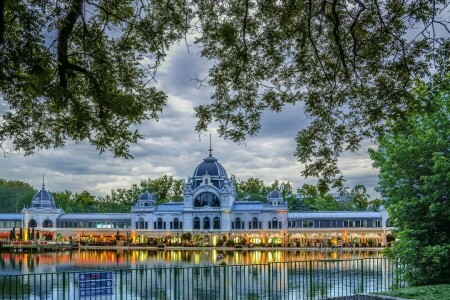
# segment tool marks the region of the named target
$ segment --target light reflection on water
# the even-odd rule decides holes
[[[335,252],[328,251],[300,250],[293,251],[275,250],[250,250],[238,251],[210,249],[192,250],[167,250],[163,251],[151,250],[90,250],[84,250],[44,253],[0,253],[0,275],[11,275],[35,273],[54,273],[74,271],[100,269],[139,268],[181,266],[185,267],[192,266],[204,266],[213,265],[219,252],[224,254],[230,264],[237,265],[263,264],[271,262],[283,262],[313,260],[346,259],[353,259],[375,257],[381,257],[381,251],[347,250]]]

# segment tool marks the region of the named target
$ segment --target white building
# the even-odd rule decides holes
[[[35,228],[38,232],[49,234],[55,239],[58,233],[65,239],[95,242],[110,242],[114,244],[118,241],[131,242],[144,244],[157,243],[208,245],[214,246],[233,243],[238,244],[300,246],[334,245],[346,243],[376,246],[383,246],[390,231],[387,227],[387,212],[383,209],[377,212],[360,211],[356,212],[288,212],[287,205],[278,191],[272,191],[267,196],[267,202],[253,201],[240,201],[236,199],[236,191],[224,168],[212,154],[210,149],[210,154],[194,169],[193,176],[188,179],[184,189],[183,202],[169,202],[157,206],[155,196],[148,192],[140,194],[130,213],[106,214],[66,214],[61,208],[57,208],[52,194],[43,187],[33,197],[31,207],[23,210],[21,214],[0,214],[0,229],[11,230],[11,227]]]

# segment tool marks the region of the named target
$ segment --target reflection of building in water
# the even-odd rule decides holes
[[[5,229],[6,237],[12,228],[20,226],[35,229],[34,239],[42,239],[42,235],[54,239],[82,241],[83,244],[105,243],[126,245],[130,243],[153,244],[161,243],[179,245],[217,246],[235,244],[272,247],[279,246],[295,246],[327,248],[341,246],[383,246],[387,242],[386,237],[390,231],[387,225],[388,214],[384,209],[376,212],[363,211],[341,212],[288,212],[287,205],[280,192],[274,190],[267,195],[267,202],[240,200],[236,199],[236,193],[233,181],[229,179],[224,168],[212,154],[210,149],[210,154],[195,169],[192,177],[188,178],[184,188],[184,197],[182,202],[172,202],[156,205],[155,196],[147,192],[140,195],[129,213],[109,214],[66,214],[61,208],[57,208],[53,195],[44,187],[33,196],[31,207],[23,209],[21,214],[0,214],[0,228]]]

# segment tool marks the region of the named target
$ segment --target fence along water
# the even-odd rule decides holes
[[[116,270],[111,270],[114,284],[112,294],[97,296],[91,299],[277,299],[319,299],[330,297],[345,296],[362,292],[366,293],[383,291],[404,286],[403,282],[396,277],[396,271],[398,267],[393,261],[386,258],[367,258],[365,259],[279,262],[274,263],[251,265],[238,265],[186,267],[122,269]],[[0,276],[0,293],[1,299],[80,299],[79,281],[81,272],[64,272],[60,273],[31,274]],[[87,294],[95,295],[95,291]]]

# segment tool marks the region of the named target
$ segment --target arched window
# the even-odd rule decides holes
[[[145,227],[145,222],[143,218],[140,218],[139,220],[138,229],[144,229]]]
[[[278,229],[278,220],[277,218],[273,218],[272,221],[272,229]]]
[[[180,223],[178,218],[174,218],[173,225],[175,230],[176,229],[180,229]]]
[[[235,228],[237,229],[241,229],[241,220],[239,217],[235,219]]]
[[[215,217],[213,221],[213,229],[220,229],[220,219],[219,217]]]
[[[220,207],[220,201],[218,197],[218,196],[211,192],[203,192],[196,196],[195,200],[194,201],[194,207],[201,207],[205,206],[216,207]]]
[[[253,229],[257,229],[259,228],[258,224],[258,220],[255,216],[252,220],[252,227]]]
[[[204,224],[203,229],[210,229],[210,219],[209,217],[205,217],[204,220]]]
[[[196,217],[195,217],[193,221],[194,225],[193,223],[193,229],[200,229],[200,218]]]
[[[158,218],[157,221],[157,229],[163,229],[163,223],[162,218]]]
[[[37,227],[37,223],[36,220],[32,219],[30,219],[28,223],[28,227],[32,228]]]
[[[44,227],[53,227],[53,222],[51,220],[47,219],[45,221],[44,219],[43,226]]]

